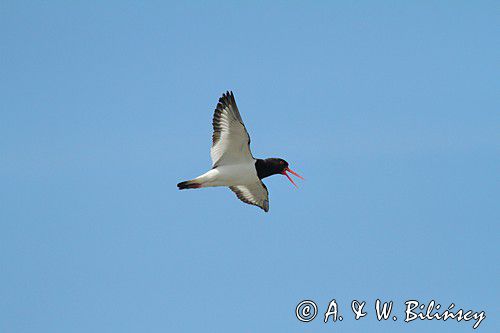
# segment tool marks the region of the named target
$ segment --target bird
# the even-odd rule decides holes
[[[304,180],[304,178],[289,168],[288,162],[280,158],[273,158],[259,159],[253,157],[250,147],[250,137],[243,122],[232,91],[226,91],[219,99],[214,112],[212,124],[213,128],[212,143],[210,153],[212,161],[212,169],[196,178],[178,183],[177,186],[179,190],[222,186],[230,188],[242,202],[259,207],[267,213],[269,209],[269,197],[268,190],[262,179],[273,175],[280,174],[286,176],[293,185],[297,186],[288,173],[292,174]]]

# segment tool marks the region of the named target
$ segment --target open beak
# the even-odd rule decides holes
[[[289,168],[285,168],[282,173],[284,175],[289,179],[291,183],[297,187],[298,187],[289,175],[286,173],[287,171],[303,180],[304,180],[304,178]]]

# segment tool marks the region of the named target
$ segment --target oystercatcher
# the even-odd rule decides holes
[[[300,175],[290,169],[288,163],[280,158],[257,159],[253,157],[250,148],[250,137],[245,127],[236,104],[233,93],[228,91],[220,98],[213,116],[213,131],[211,152],[210,152],[213,165],[212,169],[199,177],[177,184],[179,189],[191,189],[220,186],[227,186],[234,192],[239,199],[245,203],[257,206],[268,213],[269,207],[268,191],[261,179],[277,174],[285,175],[293,185],[297,186],[287,172],[303,179]]]

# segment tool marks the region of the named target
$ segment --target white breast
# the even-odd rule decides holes
[[[200,176],[195,179],[198,183],[202,184],[202,187],[227,186],[245,185],[254,183],[259,180],[255,167],[254,161],[251,163],[228,165],[222,165],[215,168]]]

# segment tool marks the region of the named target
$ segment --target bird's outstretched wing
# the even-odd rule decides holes
[[[252,161],[253,157],[250,150],[250,137],[243,123],[232,92],[226,92],[219,100],[213,116],[213,131],[211,152],[211,157],[214,168],[220,165],[247,163]]]
[[[248,204],[254,205],[259,207],[268,213],[269,207],[268,190],[263,182],[259,180],[259,181],[249,185],[245,185],[231,186],[230,188],[237,196],[240,200]]]

